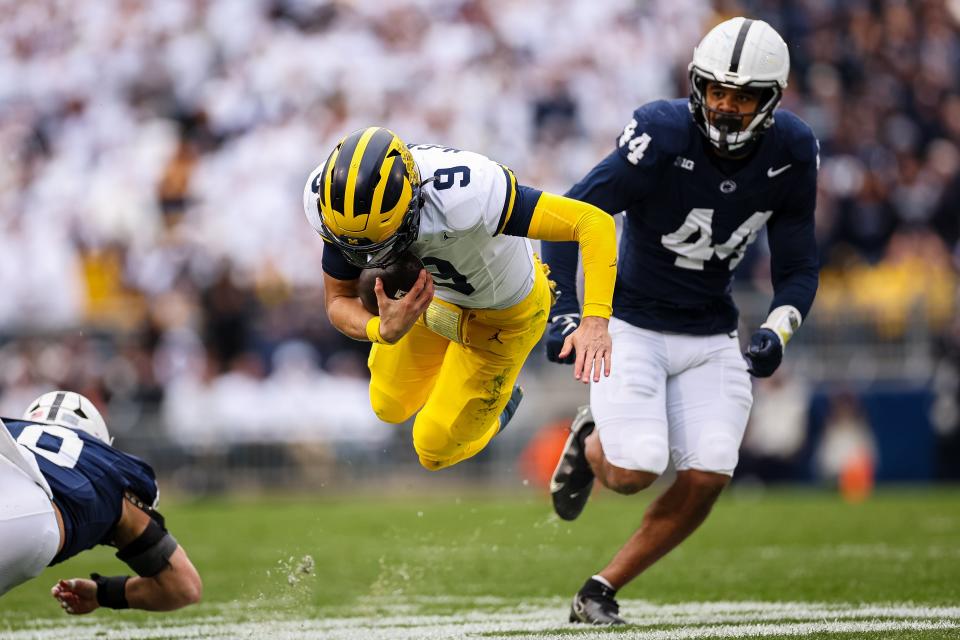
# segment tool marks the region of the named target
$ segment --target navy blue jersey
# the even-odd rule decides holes
[[[701,335],[734,331],[739,316],[731,295],[733,271],[750,244],[766,224],[775,294],[771,308],[792,304],[804,317],[810,309],[817,287],[818,255],[813,231],[819,144],[808,126],[794,114],[781,109],[748,160],[723,164],[708,155],[708,143],[695,125],[685,99],[652,102],[636,110],[632,120],[617,139],[617,148],[565,195],[593,204],[611,214],[625,212],[612,314],[636,326],[654,330]],[[575,291],[576,251],[575,243],[544,243],[543,252],[561,291]],[[567,295],[559,299],[553,314],[578,312],[575,296]]]
[[[63,518],[65,538],[63,547],[50,564],[56,564],[98,544],[108,544],[113,530],[121,515],[124,493],[129,490],[147,505],[153,504],[158,494],[154,471],[150,466],[138,458],[120,451],[81,431],[58,426],[5,418],[4,424],[18,444],[33,454],[54,495],[54,502],[59,509]]]

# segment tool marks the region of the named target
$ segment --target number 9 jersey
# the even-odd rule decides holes
[[[433,277],[437,298],[465,308],[480,309],[506,309],[524,300],[534,287],[535,263],[529,239],[505,234],[512,216],[516,211],[533,206],[540,192],[526,187],[519,187],[512,171],[480,154],[437,145],[421,144],[409,146],[424,182],[419,234],[409,250],[419,257]],[[351,280],[359,277],[360,269],[350,264],[333,245],[324,244],[323,270],[338,280]],[[312,175],[304,194],[306,215],[315,229],[320,223],[309,187],[313,181]]]

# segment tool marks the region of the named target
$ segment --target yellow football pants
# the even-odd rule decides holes
[[[523,301],[506,309],[464,309],[463,343],[455,343],[426,328],[421,319],[403,338],[393,345],[372,344],[368,362],[371,373],[370,396],[372,408],[379,418],[389,423],[402,423],[419,410],[413,428],[413,443],[421,464],[428,470],[437,470],[453,465],[478,453],[499,430],[499,417],[512,394],[512,390],[524,362],[544,332],[551,304],[550,288],[542,267],[538,261],[533,289]]]

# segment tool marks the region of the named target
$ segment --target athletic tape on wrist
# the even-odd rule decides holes
[[[795,307],[788,305],[783,305],[772,310],[761,327],[769,329],[773,331],[779,336],[782,346],[785,346],[802,323],[802,317],[799,311]]]

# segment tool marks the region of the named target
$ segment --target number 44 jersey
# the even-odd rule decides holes
[[[81,431],[59,426],[5,418],[3,424],[18,446],[19,452],[33,465],[33,460],[53,493],[53,500],[62,514],[65,537],[64,546],[50,564],[56,564],[98,544],[108,544],[115,526],[121,515],[125,492],[131,492],[147,505],[154,505],[158,497],[158,490],[152,468],[140,459],[120,451]]]
[[[419,257],[433,278],[438,298],[465,308],[504,309],[519,303],[531,292],[534,281],[534,257],[529,239],[504,233],[514,212],[535,205],[531,200],[539,196],[538,190],[518,186],[512,171],[480,154],[432,144],[409,145],[424,184],[419,233],[410,250]],[[333,245],[324,244],[323,270],[336,279],[349,280],[359,277],[360,269],[348,263]]]
[[[687,100],[656,101],[639,108],[616,141],[617,148],[566,195],[595,205],[612,214],[626,211],[613,307],[615,316],[645,329],[703,335],[734,331],[737,326],[737,311],[731,296],[733,272],[762,228],[767,225],[775,296],[771,309],[787,303],[806,315],[816,291],[818,258],[814,234],[814,215],[819,146],[809,127],[789,111],[777,110],[775,122],[760,139],[748,160],[720,161],[708,156],[707,143],[690,116]]]

